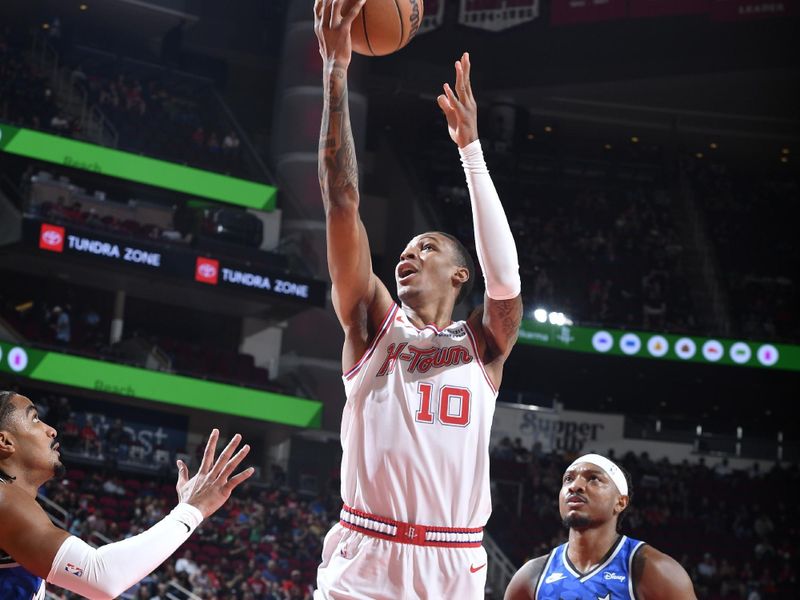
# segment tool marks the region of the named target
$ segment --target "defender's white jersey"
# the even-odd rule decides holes
[[[343,376],[347,398],[341,425],[343,456],[341,470],[341,492],[345,504],[366,512],[405,522],[446,527],[484,527],[491,512],[489,469],[489,440],[497,392],[488,377],[477,351],[474,334],[465,321],[455,322],[439,332],[432,324],[420,330],[412,324],[400,307],[393,304],[374,340],[359,362]]]

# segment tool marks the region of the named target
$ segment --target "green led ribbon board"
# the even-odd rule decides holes
[[[277,195],[276,187],[143,156],[32,130],[14,127],[0,123],[0,151],[118,178],[239,206],[265,211],[274,210]]]
[[[33,380],[98,391],[174,405],[306,428],[321,428],[322,403],[302,398],[160,372],[17,345],[7,342],[0,342],[0,373],[9,373]]]
[[[676,334],[554,325],[533,320],[523,320],[518,343],[571,351],[627,357],[743,367],[800,371],[800,346],[796,345],[680,335]]]

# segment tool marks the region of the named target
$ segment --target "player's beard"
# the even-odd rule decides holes
[[[570,514],[562,519],[563,526],[568,529],[578,529],[576,530],[586,529],[592,525],[592,520],[587,516],[575,514]]]
[[[53,467],[53,478],[63,478],[66,473],[66,468],[60,461],[56,461]]]

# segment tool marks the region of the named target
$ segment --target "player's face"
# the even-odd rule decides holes
[[[429,232],[418,235],[411,240],[401,254],[395,272],[398,295],[404,302],[433,292],[435,297],[440,294],[457,292],[452,283],[459,269],[467,270],[458,266],[451,240],[436,232]]]
[[[4,433],[13,444],[15,461],[29,473],[41,473],[44,477],[49,478],[62,472],[64,468],[60,460],[59,445],[56,441],[57,432],[54,428],[48,425],[40,419],[35,405],[25,396],[16,395],[10,400],[15,407],[8,420],[8,424]]]
[[[620,511],[620,503],[626,506],[627,498],[620,496],[619,491],[607,473],[595,465],[588,463],[579,463],[569,468],[565,473],[562,480],[562,486],[559,496],[559,506],[561,518],[567,527],[577,529],[582,529],[601,524],[613,519]]]

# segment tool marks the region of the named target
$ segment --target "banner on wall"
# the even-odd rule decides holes
[[[461,0],[458,22],[462,25],[494,32],[505,30],[518,25],[532,21],[539,16],[539,0]]]
[[[155,273],[184,282],[266,296],[311,306],[324,306],[326,289],[324,282],[284,273],[268,264],[269,257],[265,257],[263,265],[248,261],[199,255],[193,248],[141,240],[134,240],[69,224],[52,223],[27,216],[23,222],[23,242],[30,248],[55,260],[72,257],[113,268],[124,266],[144,272]]]
[[[627,17],[627,0],[554,0],[551,4],[551,25],[564,25],[620,19]]]
[[[520,328],[518,343],[555,349],[623,357],[725,366],[800,371],[800,345],[796,345],[722,338],[713,338],[666,333],[610,329],[601,329],[578,326],[556,325],[546,322],[524,319]]]
[[[722,21],[740,21],[769,18],[800,16],[800,0],[713,0],[711,8],[711,16],[713,20]]]
[[[629,0],[629,16],[633,18],[648,17],[654,17],[697,14],[707,14],[710,12],[711,0]]]
[[[496,409],[491,434],[491,447],[494,448],[504,438],[514,439],[520,438],[523,446],[529,449],[538,443],[544,453],[559,452],[577,453],[587,450],[606,451],[604,444],[623,438],[624,419],[623,415],[562,410],[548,410],[537,407],[499,402]]]
[[[424,5],[424,13],[422,21],[418,30],[417,35],[429,32],[440,27],[444,21],[444,16],[445,0],[425,0]]]

